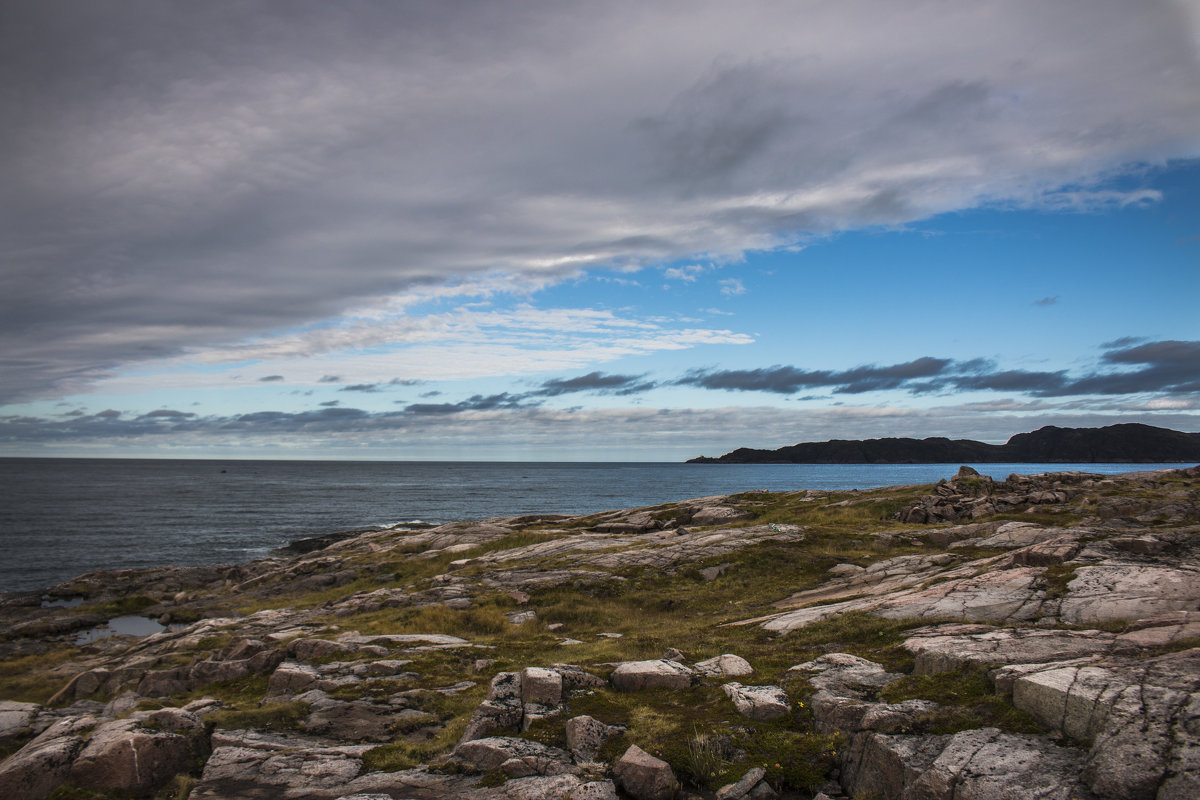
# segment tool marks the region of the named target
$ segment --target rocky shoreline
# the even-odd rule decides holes
[[[478,800],[736,798],[1077,798],[1192,798],[1200,796],[1200,467],[1112,476],[1072,472],[994,480],[966,468],[936,485],[855,492],[749,492],[583,516],[538,515],[320,537],[282,555],[245,564],[95,572],[36,593],[3,595],[0,606],[0,797],[22,800],[134,797]],[[80,632],[129,613],[171,626],[146,637],[115,636],[78,645]]]

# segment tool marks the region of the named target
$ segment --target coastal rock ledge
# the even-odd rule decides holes
[[[322,536],[279,556],[243,564],[94,572],[35,593],[0,595],[0,797],[10,800],[142,798],[340,800],[610,800],[874,798],[881,800],[1182,800],[1200,797],[1200,467],[1109,476],[1073,472],[995,479],[966,468],[934,485],[847,492],[748,492],[586,515],[535,515]],[[172,624],[151,636],[79,636],[108,618],[137,613]]]

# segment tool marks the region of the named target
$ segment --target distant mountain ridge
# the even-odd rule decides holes
[[[1098,428],[1066,428],[1047,426],[1032,432],[1013,435],[1003,446],[971,440],[936,437],[922,439],[892,438],[801,443],[772,450],[741,448],[715,458],[701,456],[686,463],[804,463],[827,464],[962,463],[972,462],[997,463],[1105,463],[1200,462],[1200,433],[1188,433],[1136,423],[1124,423]]]

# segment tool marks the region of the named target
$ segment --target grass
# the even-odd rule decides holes
[[[90,606],[81,606],[76,609],[79,613],[96,613],[112,616],[135,615],[146,608],[156,605],[158,601],[144,595],[130,595],[111,601]]]
[[[1026,713],[1014,707],[1008,699],[995,693],[993,686],[984,670],[973,666],[964,666],[952,672],[933,675],[909,675],[892,682],[880,692],[880,699],[890,703],[897,703],[911,699],[933,700],[942,707],[919,717],[911,733],[945,734],[984,727],[994,727],[1014,733],[1041,733],[1045,730]]]
[[[302,720],[308,715],[309,704],[301,702],[269,703],[255,708],[239,710],[222,710],[214,713],[207,717],[206,721],[219,729],[247,729],[277,731],[300,730]]]
[[[41,653],[17,657],[0,661],[0,699],[44,704],[66,683],[70,676],[61,676],[49,671],[69,661],[77,652],[72,648],[60,648]]]

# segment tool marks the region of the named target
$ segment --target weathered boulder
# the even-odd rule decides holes
[[[734,654],[724,654],[698,662],[692,666],[694,670],[708,677],[738,677],[752,674],[754,670],[746,660]]]
[[[10,800],[40,800],[69,778],[73,761],[83,747],[83,740],[76,736],[64,735],[44,739],[40,737],[0,763],[0,796]]]
[[[569,755],[564,751],[531,740],[508,737],[489,737],[459,744],[453,752],[454,759],[471,769],[482,773],[501,767],[509,777],[527,777],[531,775],[557,775],[572,771]]]
[[[722,787],[716,792],[716,800],[739,800],[750,797],[755,799],[775,797],[775,793],[765,782],[766,771],[760,767],[756,767],[747,771],[743,777],[736,782]],[[766,792],[762,791],[759,787],[766,787]]]
[[[118,790],[138,794],[147,794],[162,786],[176,774],[187,770],[195,758],[201,754],[204,744],[200,737],[142,728],[136,720],[128,719],[105,723],[98,727],[71,766],[70,779],[78,785],[101,790]]]
[[[723,684],[722,689],[733,702],[739,713],[755,721],[768,721],[784,717],[791,712],[791,703],[786,693],[782,688],[773,685],[753,686],[745,686],[735,682]]]
[[[612,686],[621,691],[635,691],[647,689],[661,689],[678,690],[690,687],[695,674],[691,668],[673,661],[663,660],[649,660],[651,661],[624,662],[615,669],[611,676]]]
[[[566,720],[565,730],[568,749],[575,758],[580,761],[590,761],[594,759],[601,746],[613,735],[620,731],[617,727],[608,725],[586,714]]]
[[[680,787],[669,764],[647,753],[635,745],[631,745],[628,749],[613,767],[614,782],[623,790],[636,800],[671,800]]]
[[[522,701],[527,704],[531,703],[546,706],[556,706],[562,701],[563,683],[562,675],[556,671],[548,669],[535,667],[528,667],[523,670],[520,677],[521,695]]]
[[[276,668],[268,682],[268,692],[275,696],[296,694],[313,687],[321,678],[320,672],[314,667],[294,661],[285,661]]]
[[[849,654],[833,653],[791,668],[788,673],[810,673],[808,680],[818,691],[811,696],[809,701],[818,729],[823,733],[873,731],[885,733],[899,732],[907,729],[924,714],[936,708],[936,703],[920,700],[910,700],[893,704],[870,701],[878,689],[900,676],[886,671],[881,665]]]
[[[33,723],[42,707],[36,704],[11,701],[0,701],[0,747],[29,734]]]

